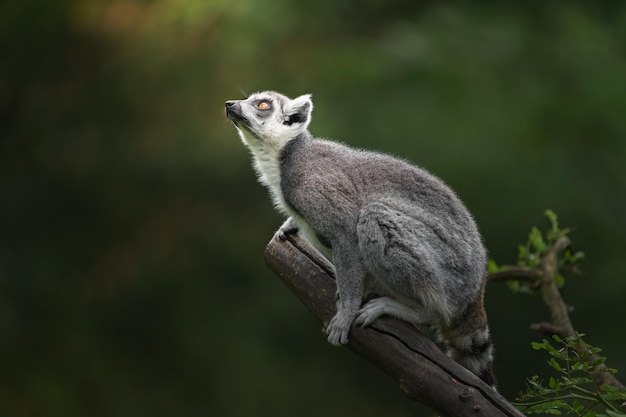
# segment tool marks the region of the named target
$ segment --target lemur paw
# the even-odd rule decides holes
[[[293,235],[298,233],[298,228],[299,227],[295,226],[294,227],[286,228],[281,228],[278,232],[278,238],[281,240],[287,240],[288,236],[289,235]]]
[[[298,227],[296,223],[292,218],[288,218],[281,226],[277,232],[278,238],[282,240],[286,240],[289,234],[290,235],[297,234],[298,232]]]
[[[344,315],[336,314],[331,320],[326,330],[326,334],[329,335],[327,339],[329,343],[335,346],[343,345],[348,343],[349,338],[348,337],[353,320],[352,320]]]
[[[359,326],[364,327],[368,326],[377,319],[384,314],[385,314],[386,304],[385,300],[382,298],[376,298],[371,300],[367,303],[358,311],[357,316],[355,320],[355,324]]]

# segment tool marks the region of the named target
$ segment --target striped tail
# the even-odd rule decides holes
[[[496,380],[493,371],[493,346],[490,335],[486,314],[483,305],[482,294],[477,300],[473,302],[447,326],[439,329],[440,340],[448,346],[447,354],[459,363],[475,374],[486,383],[494,388],[496,387]]]

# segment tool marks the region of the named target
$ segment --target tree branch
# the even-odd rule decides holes
[[[540,270],[535,269],[527,267],[510,266],[505,269],[495,272],[491,273],[487,276],[488,281],[501,281],[516,280],[529,282],[534,283],[538,281],[542,274]]]
[[[577,334],[570,317],[571,308],[566,304],[556,282],[556,277],[558,270],[558,255],[569,246],[571,240],[566,236],[561,236],[552,246],[548,247],[546,251],[542,256],[539,268],[521,267],[511,267],[491,274],[487,277],[491,281],[523,280],[532,283],[539,293],[543,302],[549,310],[551,322],[545,322],[532,324],[531,328],[548,335],[557,335],[561,337],[569,337]],[[592,376],[595,382],[600,385],[605,383],[616,387],[622,391],[626,388],[612,373],[608,372],[606,365],[602,363],[595,367]],[[581,346],[578,350],[580,354],[587,353],[588,348]],[[592,361],[598,359],[598,355],[591,355],[588,359]]]
[[[469,371],[448,357],[428,338],[410,324],[391,318],[380,318],[367,328],[355,327],[351,330],[348,348],[368,360],[391,376],[407,396],[436,410],[445,416],[456,417],[481,415],[485,417],[500,416],[520,417],[525,416],[494,390]],[[334,314],[336,289],[333,266],[295,233],[280,237],[277,233],[268,245],[265,254],[267,265],[303,303],[316,318],[326,326]]]

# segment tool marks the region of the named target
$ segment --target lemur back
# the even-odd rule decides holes
[[[383,314],[418,324],[438,327],[441,341],[447,344],[449,355],[491,385],[495,385],[492,369],[492,348],[483,301],[485,281],[486,252],[474,220],[457,196],[439,179],[426,171],[407,162],[384,154],[354,149],[338,143],[315,138],[307,131],[313,104],[308,95],[292,100],[275,92],[256,93],[245,100],[226,102],[227,116],[234,122],[242,139],[252,152],[261,182],[268,187],[277,209],[290,216],[281,229],[285,231],[300,230],[310,242],[332,260],[336,270],[338,292],[337,311],[327,329],[329,343],[338,345],[347,343],[352,324],[367,326]],[[363,305],[369,293],[377,296]]]

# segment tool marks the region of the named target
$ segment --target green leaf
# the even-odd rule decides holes
[[[515,293],[520,292],[520,282],[517,280],[507,280],[506,283],[507,287],[513,292]]]
[[[518,245],[518,265],[521,266],[526,266],[529,253],[529,250],[527,246],[522,245]]]
[[[606,360],[606,358],[604,357],[598,357],[598,358],[592,361],[587,362],[587,365],[592,368],[599,365],[604,363]]]
[[[553,211],[548,209],[544,213],[545,216],[548,217],[551,227],[547,234],[547,237],[550,242],[551,243],[555,241],[564,234],[559,230],[558,219],[557,215]]]
[[[500,269],[496,262],[492,259],[489,259],[487,269],[489,273],[491,273],[498,272]]]
[[[564,254],[565,260],[569,263],[573,264],[579,261],[580,260],[584,259],[585,255],[582,251],[578,251],[574,253],[572,253],[569,249],[567,250],[566,250]]]
[[[558,217],[555,212],[549,209],[544,210],[544,214],[549,220],[553,229],[557,229],[558,231]]]
[[[568,383],[570,384],[568,385],[574,385],[581,386],[583,385],[592,383],[592,381],[590,378],[584,377],[576,377],[569,379]]]
[[[545,341],[543,343],[535,342],[531,342],[531,345],[534,350],[538,350],[545,349],[546,347],[547,341],[543,340]]]
[[[600,387],[603,392],[604,390],[603,398],[610,401],[617,401],[622,402],[626,401],[626,390],[621,390],[618,388],[608,384],[602,384]]]
[[[562,288],[563,287],[565,283],[565,279],[563,275],[557,272],[555,275],[555,282],[558,288]]]
[[[556,389],[557,385],[557,383],[554,377],[550,377],[549,382],[549,387],[552,389]]]
[[[546,247],[542,234],[538,228],[534,227],[531,230],[529,237],[529,241],[530,243],[539,254],[543,253],[545,251]]]
[[[562,356],[562,352],[561,350],[557,350],[548,340],[544,339],[544,349],[547,350],[550,355],[558,358]]]
[[[560,372],[564,371],[563,370],[561,366],[556,359],[552,358],[548,361],[548,362],[551,367],[556,370]]]
[[[602,351],[602,349],[597,347],[592,347],[588,345],[588,350],[591,356],[597,354]]]
[[[580,415],[580,414],[585,408],[585,406],[581,404],[580,403],[578,399],[574,399],[571,405],[574,411]],[[586,416],[591,416],[591,414],[586,414]]]
[[[544,388],[540,380],[538,383],[537,380],[529,380],[529,384],[530,384],[532,388],[539,389],[543,390]]]
[[[626,392],[617,392],[613,393],[608,393],[603,395],[604,400],[615,401],[620,401],[622,402],[626,400]]]

